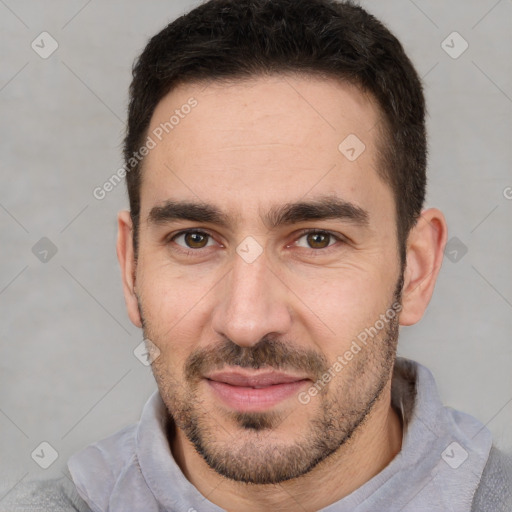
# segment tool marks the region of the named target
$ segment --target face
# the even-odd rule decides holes
[[[401,282],[394,200],[390,187],[379,178],[376,146],[378,111],[373,101],[354,86],[312,77],[274,76],[230,84],[183,85],[169,93],[156,107],[148,133],[157,143],[145,158],[142,183],[138,257],[134,286],[145,335],[160,351],[152,367],[161,395],[181,435],[186,437],[213,470],[233,480],[258,483],[276,483],[305,474],[356,434],[364,419],[371,415],[388,385],[396,349]],[[167,134],[160,129],[178,109],[182,114]],[[197,102],[192,109],[181,107],[192,102]]]

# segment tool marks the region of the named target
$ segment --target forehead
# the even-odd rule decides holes
[[[381,190],[381,200],[392,200],[389,187],[381,181],[375,169],[378,164],[376,147],[380,112],[374,100],[352,84],[313,76],[273,75],[240,81],[182,84],[164,97],[154,111],[147,134],[153,141],[154,147],[144,159],[141,192],[141,210],[148,212],[151,207],[170,198],[223,203],[226,210],[237,206],[260,211],[263,204],[295,201],[308,194],[336,194],[369,203],[377,188]]]

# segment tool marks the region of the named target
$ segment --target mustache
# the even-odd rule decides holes
[[[250,369],[270,368],[283,371],[291,371],[304,373],[315,380],[321,377],[328,369],[328,361],[323,355],[311,350],[292,348],[290,343],[266,336],[253,346],[247,347],[240,346],[230,340],[226,339],[218,346],[199,349],[190,354],[185,363],[185,378],[191,382],[200,380],[205,373],[221,369],[226,366]]]

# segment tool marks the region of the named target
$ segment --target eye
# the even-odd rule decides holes
[[[331,233],[326,231],[315,230],[311,231],[304,232],[300,238],[295,242],[295,245],[309,249],[324,249],[329,247],[337,241],[341,241],[340,237],[337,237]]]
[[[178,245],[187,249],[201,249],[208,246],[215,245],[210,235],[204,232],[198,231],[186,231],[177,234],[170,239]]]

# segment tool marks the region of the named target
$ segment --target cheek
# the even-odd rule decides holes
[[[313,273],[306,273],[295,279],[290,285],[301,301],[299,322],[306,326],[310,336],[317,341],[319,347],[329,359],[335,357],[345,350],[357,336],[361,332],[366,328],[373,325],[389,306],[392,297],[389,273],[383,278],[383,273],[378,270],[347,269],[334,269],[327,277],[325,272],[321,278]]]
[[[175,323],[189,311],[193,310],[208,290],[212,289],[218,279],[216,279],[217,273],[205,265],[193,266],[184,266],[171,262],[163,249],[140,258],[137,277],[138,287],[144,302],[146,318],[150,315],[166,325]]]
[[[162,265],[151,264],[147,266],[139,274],[139,284],[138,288],[142,305],[146,331],[146,336],[152,340],[160,349],[162,358],[176,366],[179,362],[183,363],[188,355],[196,346],[201,337],[201,333],[207,314],[205,310],[207,302],[207,293],[214,285],[216,281],[210,276],[205,275],[199,276],[192,273],[180,274],[168,264]]]

